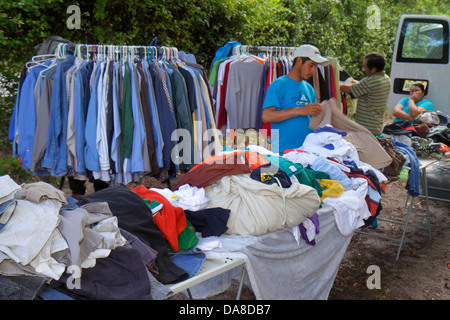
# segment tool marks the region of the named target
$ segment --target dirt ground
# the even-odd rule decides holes
[[[429,207],[432,239],[429,241],[427,230],[409,227],[398,260],[396,258],[398,247],[398,243],[361,234],[354,235],[342,262],[332,289],[329,296],[329,300],[450,300],[450,269],[448,265],[450,261],[450,215],[449,202],[430,200]],[[407,215],[405,181],[398,180],[388,184],[386,192],[382,197],[383,209],[378,217],[393,220],[405,220]],[[415,198],[414,204],[411,215],[410,223],[426,227],[426,199]],[[400,239],[403,231],[403,227],[396,224],[380,221],[376,230],[371,231],[377,234]],[[367,280],[374,272],[367,273],[367,268],[372,265],[379,266],[381,275],[381,289],[368,289]]]
[[[432,240],[429,241],[427,230],[411,227],[407,229],[406,237],[398,260],[396,260],[398,243],[362,234],[355,233],[340,266],[336,279],[329,295],[329,300],[450,300],[450,269],[448,265],[450,261],[450,211],[448,202],[429,200],[429,207],[431,219]],[[381,200],[383,207],[379,217],[384,219],[397,220],[404,220],[407,214],[406,201],[406,182],[402,180],[396,180],[388,184]],[[403,230],[401,226],[389,222],[379,221],[378,227],[367,231],[380,235],[400,239]],[[415,198],[410,224],[426,226],[426,200],[419,198]],[[375,273],[367,269],[371,266],[377,266],[381,275],[380,288],[368,289],[368,279]],[[235,300],[238,284],[234,282],[230,289],[207,300]],[[144,181],[144,186],[165,188],[169,186],[160,179],[151,178]],[[244,287],[241,296],[241,300],[255,300],[251,289]],[[64,190],[69,197],[70,191],[66,182]],[[92,186],[88,185],[88,192],[93,192]],[[187,299],[178,294],[176,299]],[[171,186],[175,185],[177,180],[171,180]]]

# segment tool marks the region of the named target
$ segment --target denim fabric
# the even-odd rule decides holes
[[[86,169],[93,171],[99,171],[99,158],[97,149],[96,145],[97,117],[97,107],[98,103],[97,98],[97,90],[101,72],[101,66],[102,62],[99,62],[99,65],[95,66],[93,72],[94,80],[93,85],[91,90],[91,94],[88,107],[86,120],[85,127],[85,135],[86,143],[85,147],[84,152],[85,163]]]
[[[14,209],[16,205],[16,199],[12,199],[7,201],[0,204],[0,232],[9,220],[14,213]]]
[[[74,198],[70,197],[66,197],[66,200],[68,204],[63,205],[61,208],[61,210],[73,210],[78,208],[79,206],[77,204],[78,200]]]
[[[409,195],[415,197],[420,195],[420,180],[421,176],[420,163],[415,152],[414,148],[411,147],[401,142],[394,138],[392,138],[392,144],[398,151],[404,155],[407,160],[409,160],[409,164],[411,169],[409,173],[409,179],[408,177],[406,188]]]
[[[28,276],[8,276],[8,277],[0,275],[0,300],[35,300],[38,294],[45,285],[46,279],[42,277]]]
[[[39,294],[36,300],[74,300],[73,298],[50,287],[45,287]]]
[[[137,74],[132,63],[129,63],[129,68],[131,72],[131,98],[134,124],[133,137],[132,149],[131,156],[131,173],[140,173],[144,172],[143,148],[145,136],[145,130],[140,108],[140,104],[138,90],[139,90],[137,80],[136,78]]]
[[[73,55],[69,55],[68,57],[59,63],[55,71],[55,75],[51,101],[50,106],[50,115],[48,131],[46,152],[42,161],[42,166],[51,170],[52,175],[57,176],[64,176],[67,172],[67,147],[66,143],[67,129],[67,102],[66,87],[65,72],[73,65],[75,58]]]
[[[184,270],[188,273],[189,277],[194,277],[202,267],[203,263],[206,259],[206,255],[199,249],[194,248],[186,251],[179,251],[175,253],[170,253],[170,259],[178,266]]]
[[[17,154],[22,160],[22,165],[24,169],[29,169],[31,164],[32,152],[33,148],[36,124],[36,106],[34,90],[40,72],[45,69],[50,62],[48,61],[44,66],[38,65],[31,68],[23,84],[17,112],[18,143],[17,148]]]

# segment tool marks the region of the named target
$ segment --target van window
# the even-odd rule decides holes
[[[449,27],[447,22],[440,20],[406,19],[403,24],[399,42],[399,49],[397,52],[397,61],[402,62],[413,62],[432,63],[447,64],[449,60],[448,54],[449,50],[448,36],[449,34]]]

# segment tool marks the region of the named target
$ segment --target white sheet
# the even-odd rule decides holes
[[[225,236],[200,239],[199,243],[204,245],[208,242],[213,241],[217,244],[205,252],[208,257],[241,257],[246,259],[246,266],[248,277],[247,281],[258,300],[322,300],[327,299],[342,260],[352,236],[345,236],[338,230],[332,208],[322,208],[318,210],[320,226],[320,233],[315,237],[316,242],[315,246],[308,245],[303,239],[298,245],[290,228],[286,228],[279,231],[259,236]],[[216,277],[190,289],[194,299],[202,299],[219,293],[229,288],[232,278],[239,278],[241,268]]]

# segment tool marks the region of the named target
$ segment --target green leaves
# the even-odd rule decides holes
[[[424,0],[419,2],[386,0],[376,1],[376,11],[367,9],[374,4],[359,0],[155,0],[150,1],[134,0],[98,0],[94,2],[85,0],[67,2],[62,0],[0,1],[0,73],[9,79],[16,78],[22,66],[35,52],[34,47],[52,35],[59,35],[76,43],[101,44],[125,44],[148,45],[155,36],[159,45],[172,46],[189,53],[193,53],[200,64],[209,66],[217,49],[229,41],[235,40],[247,45],[284,46],[297,46],[303,43],[315,44],[323,54],[339,58],[342,66],[355,78],[362,78],[362,56],[371,51],[378,51],[384,54],[388,62],[387,69],[389,73],[390,63],[397,26],[401,14],[407,13],[449,15],[448,2],[441,0]],[[78,5],[81,13],[81,29],[68,29],[66,23],[70,15],[66,11],[69,5]],[[376,28],[368,28],[368,22],[375,21],[374,13],[379,13],[380,25]]]

